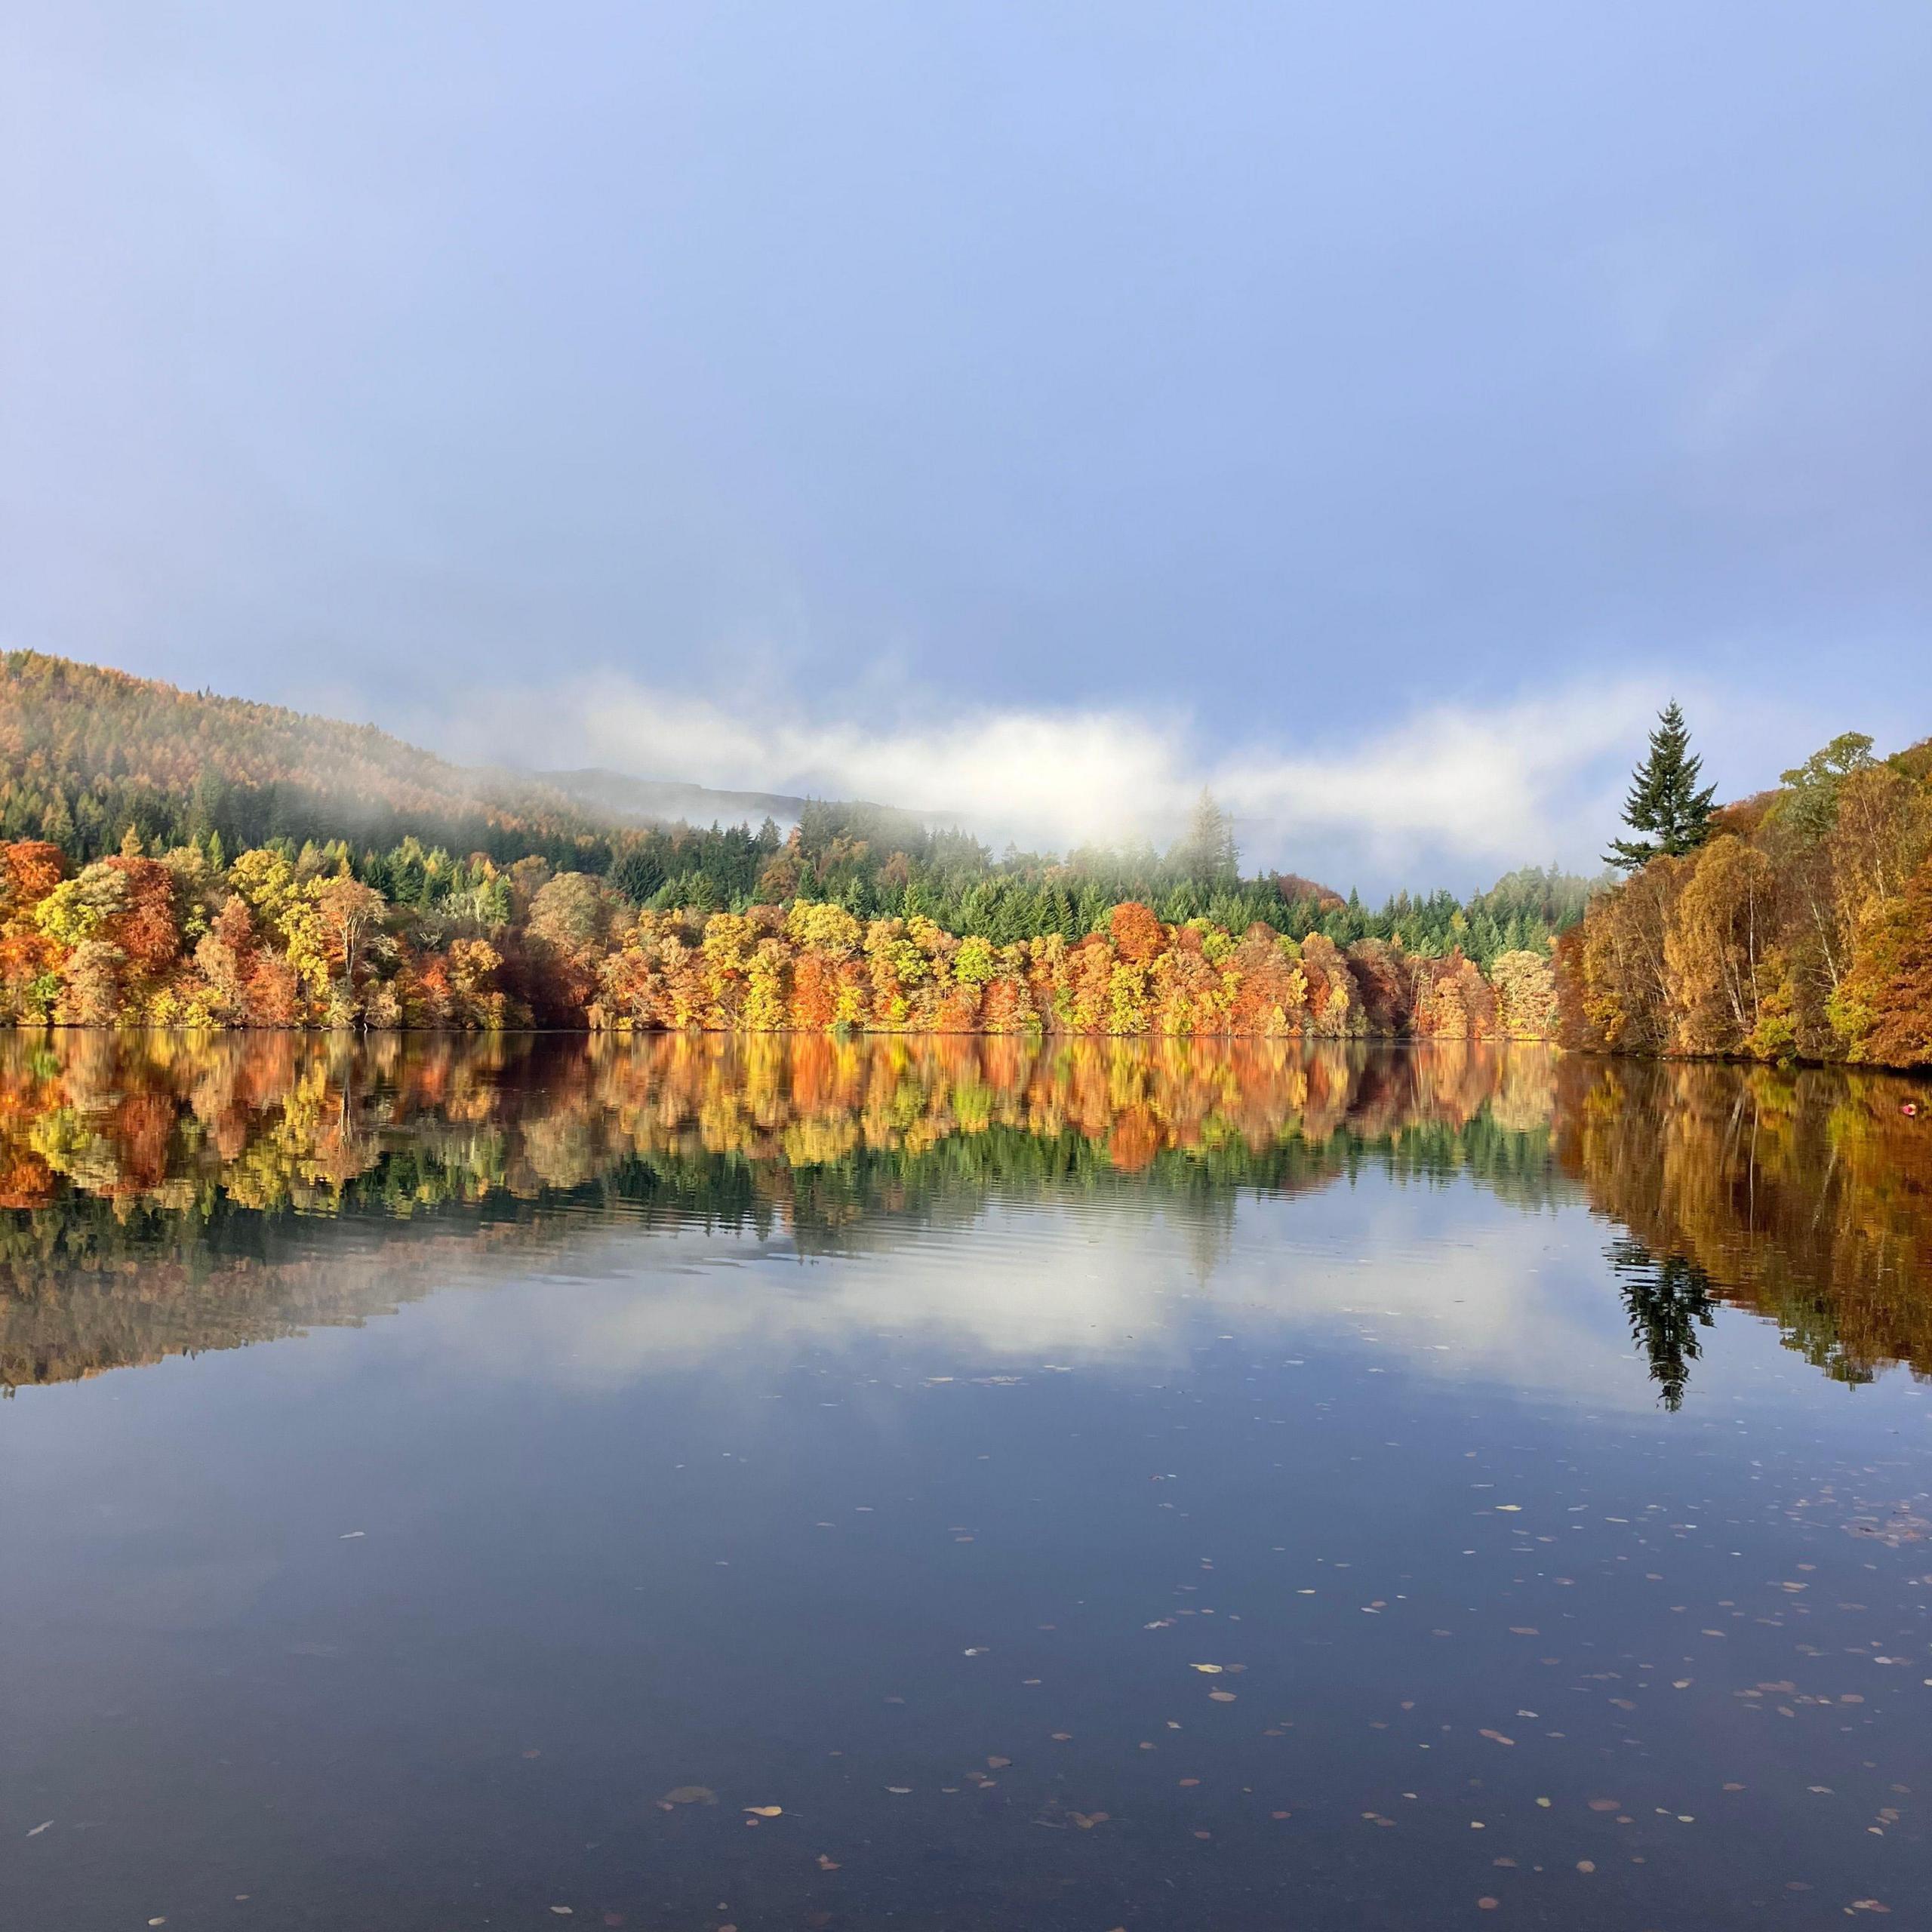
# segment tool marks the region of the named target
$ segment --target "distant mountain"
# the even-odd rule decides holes
[[[82,860],[115,851],[131,826],[155,849],[217,833],[231,852],[279,838],[323,841],[339,838],[383,850],[410,836],[459,854],[482,851],[501,862],[535,852],[558,861],[585,859],[636,835],[632,829],[685,817],[699,825],[797,817],[803,800],[634,780],[604,771],[544,775],[457,765],[377,729],[169,685],[31,651],[0,654],[0,838],[50,839]]]
[[[768,816],[784,829],[798,823],[808,801],[802,797],[760,792],[726,790],[672,780],[647,780],[595,768],[535,774],[539,780],[600,819],[629,825],[657,825],[684,823],[699,826],[749,823],[755,826]]]

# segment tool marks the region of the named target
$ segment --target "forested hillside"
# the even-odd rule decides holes
[[[1296,940],[1318,932],[1340,948],[1372,939],[1426,959],[1459,951],[1486,970],[1506,952],[1542,949],[1581,915],[1589,881],[1529,867],[1466,903],[1448,893],[1399,894],[1375,908],[1293,873],[1242,875],[1232,823],[1204,796],[1187,832],[1171,847],[995,854],[971,833],[884,805],[771,797],[796,808],[796,824],[641,825],[640,811],[694,789],[581,772],[541,779],[460,768],[377,730],[176,688],[29,651],[0,657],[0,838],[56,847],[70,869],[134,849],[151,857],[192,851],[217,877],[238,853],[272,846],[300,870],[341,869],[413,912],[472,924],[506,909],[507,884],[482,902],[477,891],[515,869],[577,872],[602,882],[621,903],[695,917],[805,900],[835,903],[859,919],[924,918],[952,934],[1008,944],[1053,935],[1076,941],[1103,926],[1115,904],[1144,902],[1169,924],[1203,919],[1238,933],[1259,921]]]
[[[160,851],[219,836],[230,852],[284,838],[300,842],[343,837],[380,849],[412,834],[423,841],[509,860],[535,851],[558,859],[595,845],[598,824],[561,791],[528,779],[460,768],[377,730],[175,687],[29,651],[0,655],[0,832],[8,838],[47,840],[83,862],[118,850],[131,826],[147,845]]]
[[[1631,823],[1664,835],[1615,848],[1630,878],[1592,901],[1586,919],[1558,948],[1567,1038],[1575,1045],[1629,1053],[1854,1061],[1902,1066],[1932,1064],[1932,739],[1881,759],[1866,735],[1844,734],[1786,773],[1777,790],[1714,811],[1678,736],[1659,768],[1659,734],[1632,796]]]

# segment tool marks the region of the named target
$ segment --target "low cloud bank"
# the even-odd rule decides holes
[[[460,755],[536,768],[600,764],[639,777],[880,801],[953,818],[992,843],[1063,851],[1081,844],[1171,840],[1204,785],[1237,817],[1245,869],[1287,868],[1372,892],[1440,882],[1470,890],[1516,864],[1552,861],[1591,871],[1620,814],[1623,787],[1665,690],[1654,675],[1582,682],[1490,706],[1441,702],[1419,706],[1349,742],[1285,750],[1259,740],[1230,747],[1208,743],[1186,718],[1158,718],[1131,707],[1044,711],[998,706],[864,721],[775,691],[713,700],[608,673],[574,680],[543,694],[505,693],[484,700],[437,735]]]

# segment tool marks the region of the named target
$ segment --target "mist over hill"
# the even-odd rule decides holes
[[[992,851],[971,829],[890,805],[702,786],[591,768],[536,773],[455,764],[379,729],[171,685],[35,651],[0,655],[0,838],[48,841],[77,865],[136,846],[152,854],[194,848],[211,859],[275,844],[313,867],[346,868],[417,905],[472,889],[486,871],[525,864],[601,878],[624,903],[700,912],[808,900],[834,902],[860,918],[927,915],[957,933],[1008,943],[1049,932],[1084,936],[1119,901],[1143,900],[1169,922],[1209,918],[1235,932],[1261,921],[1293,936],[1319,930],[1337,943],[1386,938],[1424,955],[1460,946],[1479,961],[1545,938],[1580,915],[1589,882],[1551,869],[1524,867],[1467,900],[1447,892],[1398,893],[1379,909],[1297,872],[1242,875],[1232,820],[1204,794],[1184,834],[1167,848],[1089,846],[1067,854]]]
[[[579,770],[545,771],[537,774],[540,780],[597,817],[618,823],[646,825],[756,823],[768,817],[784,829],[797,824],[808,801],[804,796],[755,791],[721,789],[675,780],[638,778],[598,767]]]

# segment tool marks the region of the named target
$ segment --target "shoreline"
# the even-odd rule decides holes
[[[152,1035],[198,1039],[268,1036],[328,1039],[409,1038],[479,1041],[512,1038],[600,1039],[645,1038],[826,1039],[832,1041],[960,1039],[1063,1044],[1084,1041],[1179,1044],[1254,1042],[1409,1048],[1460,1044],[1537,1048],[1583,1060],[1662,1065],[1700,1065],[1869,1073],[1932,1081],[1932,1066],[1795,1056],[1771,1060],[1740,1054],[1641,1053],[1572,1044],[1537,1035],[1487,1033],[1465,1034],[1208,1032],[1181,1033],[1026,1029],[997,1032],[981,1029],[665,1027],[500,1027],[238,1025],[200,1028],[148,1022],[106,1025],[60,1022],[0,1022],[0,1034],[125,1036]]]

